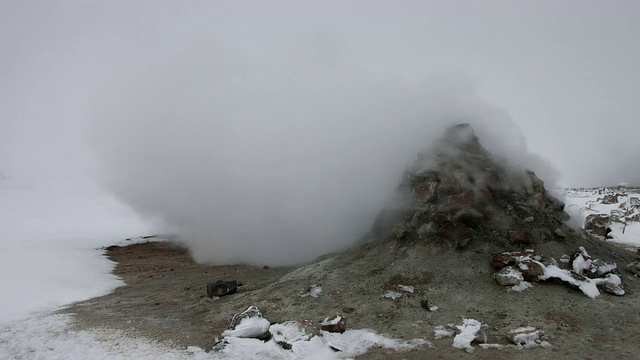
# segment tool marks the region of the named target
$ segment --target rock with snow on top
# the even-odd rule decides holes
[[[455,327],[461,332],[455,336],[452,346],[459,349],[463,349],[469,353],[473,353],[474,349],[470,344],[477,339],[479,334],[486,330],[488,326],[484,325],[477,320],[473,319],[463,319],[463,324]]]
[[[534,282],[539,282],[539,277],[543,275],[544,271],[541,264],[537,261],[530,259],[523,259],[516,264],[516,268],[521,272],[522,276],[525,281]]]
[[[508,251],[499,253],[494,255],[491,262],[492,267],[496,269],[500,269],[508,265],[513,265],[522,258],[535,256],[535,250],[526,250],[524,251]]]
[[[434,339],[438,340],[439,339],[446,337],[453,337],[455,334],[455,324],[449,324],[447,325],[440,325],[435,327],[434,330]]]
[[[311,297],[315,298],[319,297],[322,293],[322,285],[320,284],[313,284],[309,286],[308,285],[307,289],[299,292],[299,296],[304,297],[310,296]]]
[[[391,300],[396,300],[402,297],[402,293],[395,291],[390,290],[381,296],[384,298],[393,299]]]
[[[544,331],[537,329],[533,327],[521,327],[516,329],[512,330],[507,333],[507,337],[511,342],[524,348],[529,348],[534,347],[541,346],[542,341],[539,339],[545,334]]]
[[[270,337],[269,328],[271,323],[266,319],[265,319],[257,306],[250,306],[248,309],[241,313],[234,315],[228,330],[224,331],[222,335],[226,337],[253,338],[262,339],[266,339]]]
[[[570,258],[570,263],[573,270],[575,272],[582,275],[586,270],[590,270],[592,261],[591,257],[587,253],[584,247],[580,246],[578,249],[574,250]]]
[[[613,204],[617,204],[618,202],[618,197],[621,195],[619,194],[606,194],[602,200],[602,204],[606,204],[608,205]]]
[[[330,317],[325,318],[321,323],[321,330],[334,333],[344,333],[346,330],[346,319],[341,315],[336,313]]]
[[[430,312],[434,312],[439,310],[439,307],[433,303],[429,300],[425,299],[422,299],[421,302],[421,307]]]
[[[584,225],[584,229],[592,232],[597,235],[605,238],[609,237],[609,233],[611,233],[611,219],[609,215],[603,214],[591,214],[586,217]]]
[[[604,261],[600,259],[596,259],[591,262],[590,269],[584,274],[591,278],[597,278],[605,276],[608,274],[617,270],[617,263],[609,263]]]
[[[521,272],[510,266],[508,266],[501,269],[501,270],[494,274],[494,278],[500,285],[505,286],[512,286],[520,284],[524,279]]]
[[[415,290],[413,286],[402,285],[398,285],[399,290],[409,293],[414,293],[414,289]]]

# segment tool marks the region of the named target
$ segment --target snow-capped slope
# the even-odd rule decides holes
[[[565,205],[565,211],[569,213],[576,225],[585,228],[585,221],[589,215],[596,214],[608,215],[610,222],[609,227],[611,231],[608,236],[607,240],[622,244],[631,248],[640,248],[640,188],[622,187],[606,187],[602,188],[575,188],[566,190]]]

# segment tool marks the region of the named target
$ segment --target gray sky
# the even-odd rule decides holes
[[[216,228],[227,238],[254,238],[262,234],[285,239],[280,246],[287,246],[302,234],[319,233],[304,258],[340,245],[343,240],[320,240],[361,233],[384,200],[402,167],[451,119],[473,122],[486,145],[523,166],[536,168],[549,182],[570,186],[597,186],[624,182],[640,183],[640,100],[640,2],[589,1],[394,2],[262,2],[163,3],[137,2],[0,3],[0,170],[31,183],[54,181],[81,187],[97,180],[143,214],[161,219],[201,240],[211,231],[210,214],[221,220]],[[282,262],[281,254],[246,259],[241,255],[213,259]],[[311,212],[305,207],[314,202],[324,204]],[[241,216],[262,221],[236,222]],[[320,230],[333,226],[333,233]],[[278,228],[264,229],[274,222]]]

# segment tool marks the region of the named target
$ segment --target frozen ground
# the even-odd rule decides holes
[[[613,221],[611,227],[611,241],[621,244],[634,249],[640,248],[640,221],[631,219],[635,216],[640,219],[640,206],[632,206],[633,198],[640,199],[640,189],[636,188],[613,187],[611,188],[584,188],[568,189],[566,192],[565,204],[566,203],[565,211],[569,213],[577,226],[584,227],[584,222],[587,216],[591,214],[621,215],[625,212],[626,216],[619,216],[620,221]],[[616,203],[610,204],[604,204],[603,200],[606,195],[613,195],[618,194]]]

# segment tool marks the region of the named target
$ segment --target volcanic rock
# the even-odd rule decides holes
[[[601,214],[589,214],[585,220],[584,229],[589,230],[595,234],[602,237],[607,238],[610,232],[612,231],[610,227],[611,225],[611,220],[609,215]]]

